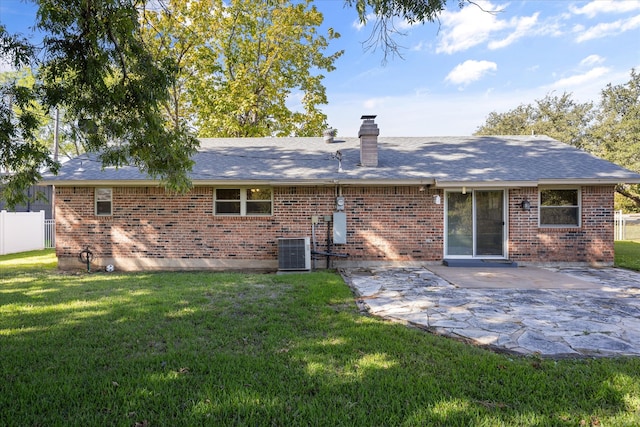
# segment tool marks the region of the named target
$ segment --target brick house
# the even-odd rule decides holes
[[[327,253],[333,267],[375,264],[420,264],[479,260],[512,261],[521,264],[575,264],[608,265],[613,263],[614,220],[613,204],[614,186],[619,183],[640,183],[640,175],[545,136],[457,137],[435,137],[413,138],[381,137],[373,116],[364,116],[358,138],[275,138],[203,139],[192,170],[193,189],[186,194],[172,194],[134,167],[102,168],[94,155],[83,155],[64,164],[58,176],[46,175],[43,183],[55,185],[57,233],[56,248],[60,269],[82,268],[77,255],[88,245],[98,265],[114,264],[118,269],[246,269],[275,270],[282,266],[281,244],[299,239],[317,253],[316,267],[324,267]]]

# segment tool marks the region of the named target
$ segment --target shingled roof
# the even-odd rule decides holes
[[[359,138],[336,139],[333,143],[327,143],[321,138],[226,138],[202,139],[200,149],[194,158],[195,165],[190,175],[195,185],[253,184],[274,185],[309,185],[331,183],[387,184],[391,185],[420,184],[441,186],[460,185],[507,185],[528,186],[542,184],[597,184],[640,183],[640,175],[564,143],[544,136],[474,136],[470,137],[380,137],[378,141],[378,167],[360,167]],[[57,176],[50,174],[44,176],[44,183],[58,185],[147,185],[155,181],[134,167],[103,168],[96,155],[82,155],[65,163]],[[339,150],[341,157],[341,171],[336,154]]]

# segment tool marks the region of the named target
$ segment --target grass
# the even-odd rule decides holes
[[[41,254],[35,253],[9,259],[0,256],[0,426],[193,426],[197,425],[308,426],[376,425],[429,426],[635,426],[640,424],[640,360],[636,358],[554,360],[498,354],[418,330],[359,314],[351,292],[338,275],[325,272],[308,274],[262,275],[211,273],[62,274],[33,260]]]
[[[35,270],[51,270],[57,268],[57,260],[54,249],[45,249],[45,250],[25,252],[0,256],[0,279],[2,272],[6,273],[10,271],[20,271],[24,269]]]
[[[640,242],[634,241],[615,241],[615,264],[616,266],[633,270],[640,271]]]

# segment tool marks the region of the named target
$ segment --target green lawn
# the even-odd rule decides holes
[[[194,426],[199,425],[304,426],[428,426],[640,426],[640,358],[552,360],[498,354],[411,328],[359,314],[350,291],[337,274],[325,273],[279,275],[256,275],[209,273],[61,274],[50,265],[51,254],[34,253],[12,259],[0,258],[0,426]],[[43,256],[44,267],[32,259]]]
[[[615,265],[619,267],[640,271],[640,242],[632,241],[615,241]]]
[[[13,272],[41,270],[51,270],[57,268],[57,260],[54,249],[45,249],[47,250],[37,251],[25,252],[0,256],[0,279],[3,273]]]

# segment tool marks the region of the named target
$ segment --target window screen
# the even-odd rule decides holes
[[[95,193],[95,215],[107,216],[112,215],[112,188],[96,188]]]
[[[216,189],[215,213],[218,215],[241,215],[241,198],[240,189]]]
[[[246,215],[271,215],[272,193],[270,189],[247,189],[246,192],[247,197],[246,206]]]
[[[246,216],[272,215],[272,190],[268,188],[235,188],[233,189],[221,188],[215,190],[215,215]]]
[[[540,191],[540,226],[572,226],[576,227],[580,225],[580,216],[579,193],[578,189],[546,189]]]

